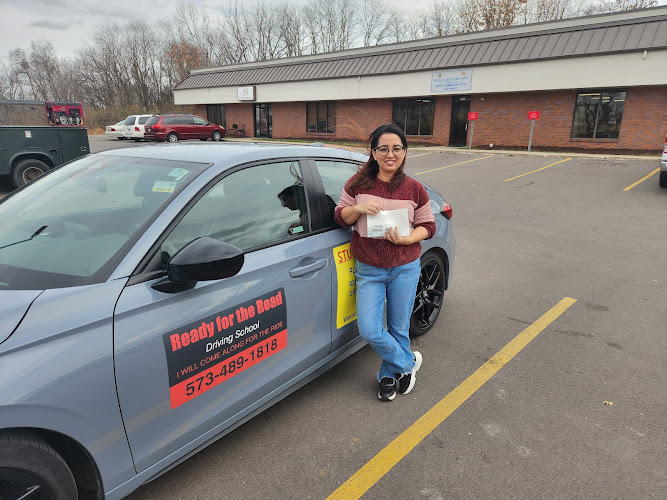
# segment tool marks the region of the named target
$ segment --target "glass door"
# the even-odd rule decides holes
[[[263,137],[272,138],[272,103],[254,104],[254,121],[255,137]]]
[[[467,142],[468,119],[467,118],[470,110],[471,96],[453,96],[452,111],[450,130],[450,145],[455,147],[466,146]]]

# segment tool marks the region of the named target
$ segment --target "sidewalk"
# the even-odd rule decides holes
[[[493,155],[497,154],[521,156],[564,157],[587,157],[599,159],[621,159],[634,160],[659,161],[661,156],[660,151],[653,155],[630,155],[618,154],[598,153],[592,152],[588,153],[553,151],[555,152],[505,150],[499,149],[469,149],[462,147],[436,146],[412,146],[409,150],[413,152],[418,151],[472,154]],[[359,152],[368,154],[368,149],[360,146],[349,146],[338,144],[329,144],[316,140],[311,143],[301,141],[277,140],[260,140],[256,141],[255,138],[232,138],[228,137],[224,140],[228,142],[252,142],[282,144],[308,145],[315,144],[322,144],[326,147],[336,148]]]

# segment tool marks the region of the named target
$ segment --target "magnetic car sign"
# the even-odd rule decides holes
[[[199,321],[181,327],[177,330],[163,335],[168,369],[171,408],[175,408],[198,396],[283,349],[287,346],[287,313],[284,289],[280,288],[218,314],[203,318]]]
[[[337,308],[336,325],[338,329],[351,322],[357,319],[356,302],[356,279],[354,271],[356,262],[351,251],[351,243],[344,244],[333,249],[334,260],[336,267],[338,288],[337,299]]]

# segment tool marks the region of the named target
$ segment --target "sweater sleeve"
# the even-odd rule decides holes
[[[356,205],[356,201],[354,197],[348,192],[348,188],[349,180],[342,193],[339,201],[335,209],[334,216],[336,223],[343,227],[350,227],[355,224],[348,224],[342,217],[341,213],[343,208]]]
[[[427,229],[428,233],[428,239],[432,237],[435,233],[436,227],[434,215],[433,215],[429,198],[426,190],[422,184],[417,182],[418,189],[417,192],[417,206],[415,210],[413,225],[415,227],[423,227]]]

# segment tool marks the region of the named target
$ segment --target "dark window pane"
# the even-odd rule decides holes
[[[326,132],[327,102],[318,102],[317,105],[317,132],[322,133]]]
[[[406,115],[407,105],[404,100],[395,100],[394,103],[393,119],[393,123],[395,124],[405,132]]]
[[[312,133],[316,132],[317,117],[317,103],[313,102],[309,102],[307,105],[307,131]]]
[[[423,100],[422,103],[421,115],[420,130],[420,135],[432,135],[433,131],[434,108],[434,104],[433,100]]]
[[[618,138],[625,102],[625,91],[608,91],[595,89],[578,92],[574,111],[571,138]]]
[[[336,130],[336,102],[328,102],[327,125],[327,133],[335,134]]]
[[[595,138],[618,138],[620,130],[620,126],[625,102],[625,92],[606,92],[602,94],[598,123]]]
[[[420,102],[416,100],[409,102],[408,106],[406,123],[405,132],[406,135],[419,135],[420,107],[421,109]]]

